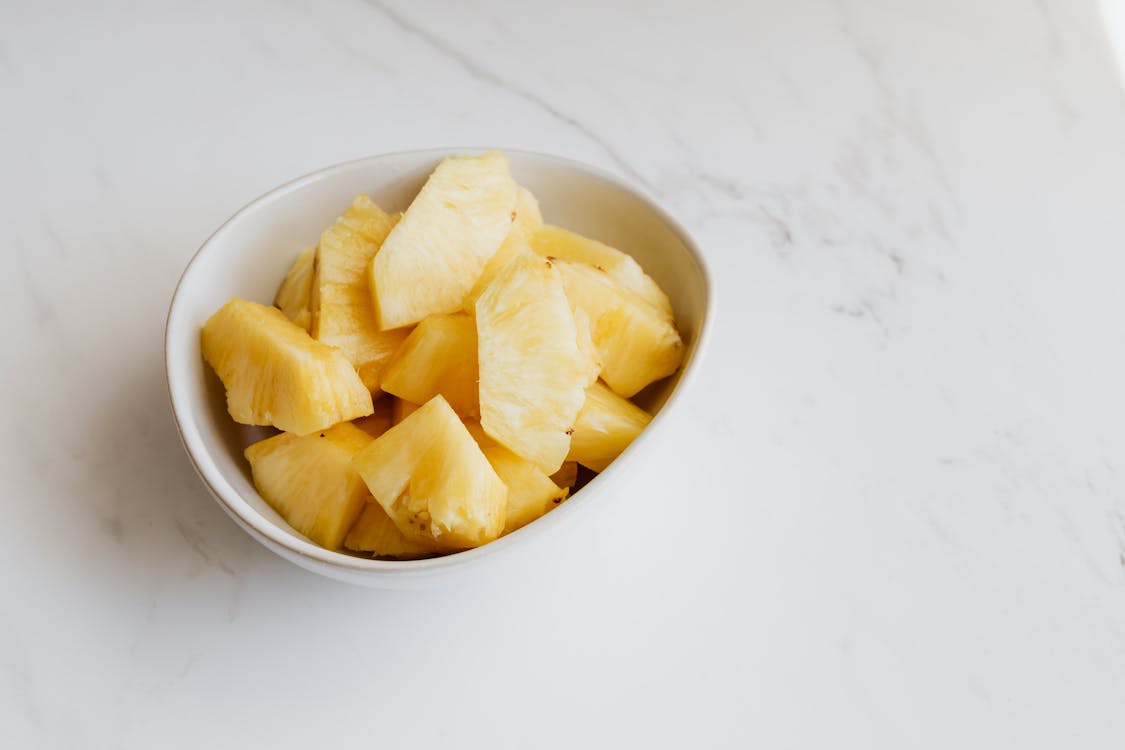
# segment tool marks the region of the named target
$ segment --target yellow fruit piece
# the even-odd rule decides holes
[[[445,551],[454,551],[482,545],[496,538],[504,528],[508,490],[449,404],[439,394],[374,441],[354,458],[353,465],[363,478],[370,491],[407,539]]]
[[[602,358],[593,340],[593,335],[589,317],[583,309],[577,308],[572,310],[575,322],[576,332],[576,340],[580,356],[580,362],[584,377],[583,386],[587,387],[597,380],[603,368]]]
[[[617,393],[628,398],[634,395],[648,384],[675,372],[683,357],[683,344],[671,316],[661,312],[614,281],[607,273],[587,264],[556,259],[570,305],[588,315],[594,344],[602,360],[600,377]]]
[[[509,533],[540,517],[567,498],[568,490],[558,486],[534,464],[520,457],[497,443],[483,448],[483,452],[497,474],[508,488],[508,499],[504,534]]]
[[[569,449],[569,430],[585,398],[587,375],[578,347],[575,321],[566,298],[558,270],[553,263],[527,251],[512,260],[478,299],[476,306],[479,359],[479,396],[482,427],[493,439],[518,455],[536,464],[545,473],[557,472]]]
[[[402,330],[382,332],[376,327],[372,300],[367,275],[367,267],[399,218],[383,212],[367,195],[359,195],[332,226],[322,233],[317,247],[311,289],[311,334],[318,340],[340,349],[356,369],[365,385],[373,392],[379,392],[382,367],[405,339],[408,331]]]
[[[413,541],[404,536],[383,509],[377,502],[366,502],[361,514],[345,538],[344,545],[348,550],[370,553],[376,557],[398,559],[416,559],[428,556],[436,551],[432,546]]]
[[[394,397],[384,396],[374,400],[372,414],[352,421],[353,424],[373,438],[378,437],[395,424],[394,415]]]
[[[603,471],[640,433],[651,422],[651,416],[628,400],[618,395],[598,381],[587,390],[585,403],[574,424],[568,461],[574,461],[597,472]]]
[[[226,390],[228,410],[234,420],[243,424],[270,425],[300,436],[322,430],[335,424],[370,414],[373,410],[371,395],[342,353],[311,338],[307,332],[289,320],[277,309],[234,297],[212,316],[203,327],[201,341],[203,358],[214,368]]]
[[[307,331],[311,329],[311,318],[310,303],[313,275],[315,247],[308,247],[301,251],[279,287],[274,303],[290,320]]]
[[[297,531],[323,547],[337,550],[366,504],[368,492],[362,480],[350,465],[355,454],[373,440],[361,430],[348,423],[342,423],[320,432],[301,437],[288,433],[282,433],[253,444],[244,451],[251,466],[254,483],[262,497]]]
[[[529,242],[532,236],[544,225],[537,200],[526,188],[519,186],[514,210],[515,218],[507,235],[499,248],[486,263],[482,272],[465,299],[464,306],[465,311],[474,312],[475,302],[504,266],[521,251],[530,247]]]
[[[667,315],[673,314],[669,299],[652,278],[645,274],[641,267],[630,255],[597,241],[558,227],[544,225],[530,240],[533,250],[544,256],[585,263],[602,269],[616,282]]]
[[[411,402],[398,398],[392,397],[394,401],[392,409],[392,421],[393,425],[397,425],[419,408],[419,404]]]
[[[568,488],[573,488],[577,481],[578,463],[575,461],[565,461],[559,471],[550,476],[551,481],[560,487]]]
[[[420,404],[428,401],[440,393],[460,416],[479,417],[477,381],[478,377],[476,324],[471,316],[461,313],[449,315],[438,315],[427,317],[416,326],[383,369],[382,389],[409,402]]]
[[[498,249],[509,231],[517,195],[517,186],[509,172],[507,157],[497,151],[474,157],[450,157],[439,164],[386,240],[370,266],[371,285],[379,328],[385,330],[413,324],[432,314],[447,314],[459,310],[487,262]]]

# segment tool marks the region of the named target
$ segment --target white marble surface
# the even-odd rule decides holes
[[[0,7],[0,234],[3,238],[4,366],[0,372],[0,738],[8,748],[221,748],[322,746],[571,747],[599,737],[603,746],[855,748],[1120,748],[1125,742],[1125,294],[1125,96],[1093,0],[789,1],[662,3],[291,3],[3,3]],[[495,144],[560,153],[612,168],[647,187],[699,237],[713,265],[720,298],[716,337],[675,439],[653,447],[654,474],[634,474],[597,527],[577,540],[561,535],[510,565],[447,588],[413,593],[364,591],[311,576],[254,544],[209,499],[181,450],[167,407],[160,354],[164,313],[180,270],[205,236],[245,201],[285,180],[329,163],[375,152],[448,144]]]

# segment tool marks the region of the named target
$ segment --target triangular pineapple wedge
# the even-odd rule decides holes
[[[408,330],[382,332],[376,327],[373,307],[366,270],[368,265],[397,221],[397,216],[387,214],[366,195],[359,195],[332,226],[322,233],[316,250],[310,307],[312,315],[311,332],[314,338],[340,349],[356,368],[365,385],[374,393],[379,392],[382,367],[406,337]]]
[[[524,249],[530,248],[531,237],[544,225],[537,200],[525,187],[518,186],[516,205],[513,211],[515,217],[508,233],[500,247],[489,259],[479,277],[464,300],[464,309],[472,313],[475,308],[475,302],[503,267],[516,255]]]
[[[310,304],[313,276],[314,259],[316,247],[308,247],[301,251],[279,287],[274,303],[290,320],[307,331],[311,329],[311,317]]]
[[[382,378],[382,389],[409,402],[420,404],[428,401],[440,393],[460,416],[479,417],[478,392],[477,336],[475,320],[462,312],[450,315],[436,315],[427,317],[416,326],[385,366]]]
[[[254,483],[262,497],[296,530],[321,546],[331,549],[340,548],[346,535],[361,513],[369,495],[364,483],[350,465],[354,455],[373,441],[365,432],[348,423],[341,423],[318,433],[299,437],[290,433],[282,433],[253,444],[244,451],[251,466]]]
[[[376,557],[398,559],[417,559],[431,555],[436,551],[433,546],[413,541],[404,536],[378,502],[366,502],[361,514],[345,538],[344,545],[348,550],[370,553]]]
[[[476,307],[479,359],[479,396],[482,428],[496,441],[549,474],[558,470],[570,446],[569,430],[585,398],[588,368],[578,349],[575,321],[565,294],[559,272],[552,262],[526,251],[510,261],[479,298]]]
[[[234,297],[212,316],[203,327],[201,341],[203,358],[214,368],[226,390],[228,410],[234,420],[242,424],[269,425],[300,435],[326,429],[334,424],[371,414],[373,410],[371,395],[345,357],[336,349],[312,339],[306,331],[289,320],[277,309]]]
[[[548,225],[543,227],[530,238],[531,247],[538,253],[544,256],[585,263],[602,269],[621,286],[670,316],[672,309],[669,299],[652,278],[645,274],[640,265],[629,255],[605,244],[562,228]]]
[[[683,357],[683,344],[672,318],[621,286],[608,273],[587,264],[557,259],[555,263],[560,271],[570,305],[588,315],[593,341],[603,363],[600,376],[614,391],[627,398],[633,396],[648,384],[675,372]]]
[[[518,187],[510,175],[506,156],[498,152],[489,152],[478,157],[449,157],[439,164],[386,240],[370,267],[371,288],[379,327],[385,330],[413,324],[432,314],[447,314],[459,310],[490,257],[495,253],[510,230]]]
[[[443,397],[439,394],[374,441],[354,458],[353,463],[374,497],[408,539],[446,551],[454,551],[482,545],[496,538],[504,528],[508,490],[461,421]]]
[[[568,461],[573,461],[600,473],[632,442],[649,423],[653,417],[599,382],[587,389],[585,402],[574,424]]]

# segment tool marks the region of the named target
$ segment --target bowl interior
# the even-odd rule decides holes
[[[211,314],[234,295],[269,305],[280,282],[299,250],[312,245],[357,193],[366,192],[387,211],[404,210],[440,159],[459,150],[433,150],[372,157],[332,167],[288,184],[256,200],[233,217],[204,244],[183,275],[169,314],[166,345],[169,385],[176,417],[191,458],[214,494],[238,520],[282,546],[321,563],[371,571],[428,567],[449,563],[470,553],[423,561],[392,563],[363,559],[320,549],[294,530],[259,497],[252,484],[248,465],[241,455],[245,446],[273,431],[234,424],[227,413],[222,385],[201,358],[199,331]],[[677,374],[648,388],[636,400],[650,412],[658,413],[690,368],[702,336],[710,299],[705,269],[689,240],[660,209],[605,173],[565,159],[508,150],[514,176],[539,199],[545,221],[588,235],[630,253],[669,295],[687,348],[684,365]],[[474,553],[493,548],[550,519],[557,512]],[[558,510],[567,508],[598,487],[599,477]],[[613,472],[627,456],[623,456],[602,475]],[[660,426],[657,418],[645,434]]]

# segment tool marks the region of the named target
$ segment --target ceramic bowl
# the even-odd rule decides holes
[[[480,548],[438,558],[415,561],[385,561],[362,558],[321,548],[292,529],[257,493],[242,453],[245,446],[269,433],[234,423],[226,412],[222,385],[200,357],[200,330],[209,316],[234,295],[270,305],[277,286],[300,249],[312,245],[357,193],[365,192],[388,211],[404,210],[441,158],[474,149],[436,149],[375,156],[329,167],[272,190],[241,209],[204,243],[185,269],[171,302],[165,337],[166,372],[172,408],[184,445],[198,474],[224,510],[254,538],[279,555],[310,571],[343,581],[383,588],[411,587],[479,567],[517,545],[534,545],[537,537],[610,500],[613,478],[644,463],[649,441],[675,438],[668,424],[690,378],[697,371],[712,312],[712,294],[703,255],[687,233],[668,214],[636,188],[602,170],[560,157],[508,150],[513,176],[538,198],[545,220],[603,241],[631,253],[668,294],[686,345],[686,356],[679,372],[644,391],[637,400],[656,417],[639,438],[606,470],[564,504],[528,526]]]

